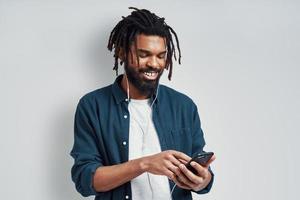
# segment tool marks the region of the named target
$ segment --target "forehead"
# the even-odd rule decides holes
[[[141,49],[146,50],[153,52],[158,52],[165,51],[166,49],[166,42],[164,37],[159,36],[155,35],[151,35],[139,34],[136,38],[136,45],[137,49]]]

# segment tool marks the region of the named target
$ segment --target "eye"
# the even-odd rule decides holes
[[[143,52],[139,52],[138,55],[140,58],[146,58],[148,55],[147,54]]]
[[[166,54],[167,53],[161,53],[163,54],[159,54],[158,58],[163,59],[165,58]]]

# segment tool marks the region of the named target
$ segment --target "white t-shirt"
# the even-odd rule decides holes
[[[139,100],[131,99],[128,107],[130,115],[129,142],[129,160],[138,158],[149,155],[155,154],[161,152],[160,142],[152,120],[152,114],[149,99]],[[148,173],[144,173],[139,176],[131,180],[132,200],[170,200],[170,189],[168,179],[166,176],[156,175]]]

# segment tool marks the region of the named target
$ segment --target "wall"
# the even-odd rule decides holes
[[[222,0],[181,1],[177,0],[155,1],[33,1],[16,1],[0,0],[0,128],[0,155],[1,159],[0,172],[1,179],[0,186],[1,199],[50,200],[84,199],[75,190],[70,177],[70,169],[73,162],[69,154],[73,141],[73,120],[75,108],[80,97],[90,91],[112,83],[115,77],[112,54],[106,50],[107,39],[111,30],[121,17],[129,14],[128,6],[145,7],[166,18],[168,24],[174,27],[179,37],[182,51],[182,65],[175,64],[173,79],[170,83],[165,74],[161,82],[191,96],[198,106],[207,143],[206,149],[216,152],[217,160],[211,165],[217,177],[210,195],[193,196],[197,199],[218,200],[224,199],[241,200],[263,199],[282,200],[292,200],[299,199],[298,193],[300,160],[297,154],[299,137],[299,75],[300,25],[299,2],[290,0],[282,1],[244,1]]]

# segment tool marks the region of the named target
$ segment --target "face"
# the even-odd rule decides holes
[[[149,95],[154,92],[159,82],[159,80],[164,70],[166,63],[166,45],[165,40],[163,37],[151,35],[151,36],[141,34],[136,37],[136,46],[131,44],[131,51],[128,55],[128,65],[125,64],[125,71],[130,82],[136,88],[143,94]]]

